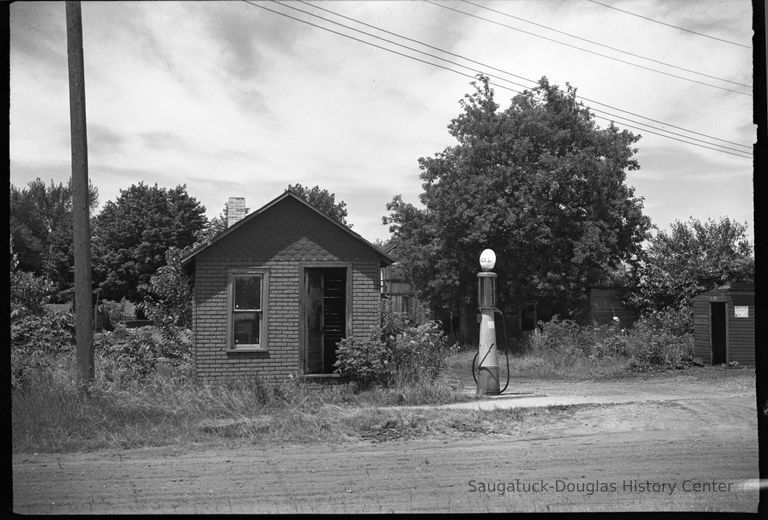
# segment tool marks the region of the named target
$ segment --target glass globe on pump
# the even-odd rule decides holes
[[[480,265],[483,271],[491,271],[495,266],[496,261],[496,257],[495,252],[491,249],[486,249],[481,252],[480,258]]]

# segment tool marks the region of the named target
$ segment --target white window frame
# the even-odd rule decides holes
[[[229,271],[228,275],[227,298],[227,305],[226,350],[230,352],[262,352],[268,350],[267,340],[269,287],[268,281],[269,275],[268,268],[249,268],[247,269],[234,269]],[[260,298],[260,309],[235,309],[235,288],[236,280],[243,277],[257,277],[261,279]],[[256,312],[259,317],[259,343],[235,344],[234,334],[235,330],[235,317],[237,313]]]

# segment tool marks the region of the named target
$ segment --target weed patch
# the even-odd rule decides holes
[[[153,369],[141,372],[106,370],[115,363],[106,350],[96,353],[96,378],[86,393],[77,386],[74,352],[46,354],[45,362],[27,372],[25,386],[12,388],[12,435],[14,451],[59,452],[191,444],[195,443],[212,444],[235,441],[264,443],[285,442],[341,442],[351,439],[360,439],[360,433],[373,426],[363,411],[394,405],[441,404],[470,398],[440,377],[427,385],[400,385],[395,388],[376,386],[361,388],[355,384],[321,386],[304,382],[298,379],[276,382],[255,378],[223,384],[203,384],[193,382],[190,363],[156,363]]]

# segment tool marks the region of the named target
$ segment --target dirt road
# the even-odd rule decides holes
[[[180,448],[141,449],[80,454],[13,454],[13,510],[18,513],[295,513],[549,511],[622,511],[655,510],[756,512],[758,501],[758,459],[754,380],[743,378],[712,383],[689,381],[667,387],[659,382],[658,396],[674,397],[674,392],[683,392],[679,398],[581,405],[523,424],[514,435],[485,435],[477,437],[435,436],[418,440],[375,443],[363,442],[335,445],[245,446],[211,449]],[[588,389],[588,395],[610,396],[609,385],[578,383],[564,388],[560,383],[533,392],[552,396],[581,395],[578,389]],[[624,395],[627,384],[614,383],[614,394]]]

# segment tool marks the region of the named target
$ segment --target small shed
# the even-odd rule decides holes
[[[392,264],[382,268],[382,311],[406,315],[412,322],[419,324],[431,319],[431,312],[428,306],[417,297],[411,284],[407,281],[397,258],[397,245],[392,245],[384,250],[387,255],[396,261]]]
[[[694,358],[701,363],[715,365],[732,362],[737,362],[744,365],[755,365],[755,296],[754,283],[740,282],[724,286],[704,293],[693,298],[694,326]]]
[[[589,289],[589,320],[596,325],[606,325],[617,324],[623,328],[627,328],[632,327],[637,319],[637,314],[624,303],[626,288],[612,286],[610,287],[594,287]]]
[[[259,376],[266,380],[283,379],[295,374],[311,377],[329,377],[334,371],[336,342],[345,337],[365,338],[380,322],[381,268],[394,262],[390,257],[347,227],[332,219],[291,192],[287,191],[261,208],[241,218],[206,244],[196,249],[182,260],[182,265],[193,278],[193,320],[195,373],[199,379],[213,382]]]

